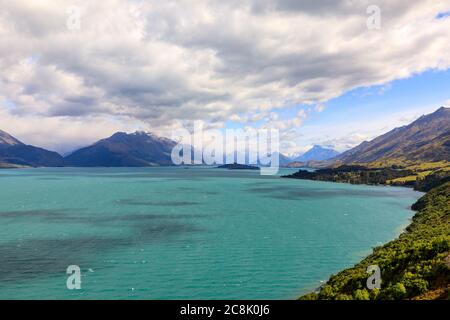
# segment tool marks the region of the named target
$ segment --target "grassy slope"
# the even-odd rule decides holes
[[[386,184],[401,184],[406,182],[410,182],[423,179],[429,175],[439,172],[450,172],[450,162],[444,161],[440,161],[438,162],[433,162],[411,163],[404,167],[405,170],[410,170],[414,172],[413,175],[402,178],[393,179],[386,182]],[[378,164],[372,163],[372,167],[373,166]]]
[[[353,267],[345,270],[331,277],[327,283],[316,293],[305,295],[300,299],[449,299],[450,279],[450,181],[431,190],[413,205],[413,209],[419,211],[414,217],[412,223],[399,238],[375,249],[372,254]],[[382,285],[380,290],[375,289],[371,291],[366,289],[366,283],[368,276],[366,270],[369,265],[378,265],[381,270]]]

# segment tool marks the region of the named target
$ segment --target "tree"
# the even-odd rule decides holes
[[[359,289],[354,292],[353,296],[355,300],[370,300],[370,297],[368,291],[365,289]]]

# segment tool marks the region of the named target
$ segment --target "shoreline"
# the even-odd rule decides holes
[[[431,233],[420,235],[423,230],[433,229],[436,235],[441,235],[447,241],[444,245],[450,247],[450,226],[446,220],[449,207],[447,203],[436,204],[430,203],[424,208],[422,204],[429,198],[433,198],[443,185],[443,199],[449,203],[450,175],[446,170],[447,162],[442,168],[433,162],[433,170],[426,175],[421,175],[422,170],[413,167],[398,169],[393,167],[385,168],[372,168],[360,165],[345,165],[334,168],[321,169],[311,172],[300,170],[294,174],[282,176],[282,178],[373,186],[388,186],[407,187],[422,193],[416,201],[409,207],[414,213],[407,224],[399,226],[399,234],[390,241],[372,248],[372,252],[357,262],[354,266],[342,269],[335,274],[330,275],[327,281],[310,293],[301,295],[298,299],[323,300],[365,300],[410,298],[424,293],[429,286],[435,286],[434,279],[430,279],[419,270],[412,273],[408,269],[392,272],[391,265],[387,264],[384,268],[391,272],[387,274],[392,285],[387,282],[388,289],[367,290],[366,285],[361,279],[366,279],[370,276],[362,266],[368,267],[367,262],[373,260],[382,264],[389,260],[393,266],[400,263],[403,255],[408,257],[413,269],[423,256],[413,259],[413,255],[404,246],[406,238],[411,247],[421,246],[422,252],[427,250],[422,242],[434,242],[438,241]],[[435,209],[438,213],[430,216],[428,221],[422,217],[429,211],[433,213]],[[432,265],[434,264],[426,259],[425,263]],[[388,254],[388,258],[382,258],[384,254]],[[415,277],[419,279],[413,281],[411,278]],[[450,273],[448,282],[450,283]],[[414,179],[410,179],[413,175]]]
[[[426,202],[427,198],[432,196],[432,193],[440,189],[444,189],[447,193],[450,189],[450,183],[447,182],[427,192],[419,198],[416,202],[411,205],[411,210],[416,213],[410,218],[410,223],[402,227],[402,231],[398,236],[391,240],[372,249],[371,253],[363,258],[352,267],[345,268],[335,274],[333,274],[320,286],[309,293],[303,294],[297,298],[303,300],[321,300],[325,299],[321,295],[322,291],[328,291],[330,284],[334,282],[336,278],[340,276],[344,277],[353,270],[358,268],[360,269],[362,265],[367,265],[368,261],[372,259],[380,251],[389,249],[389,246],[394,246],[394,244],[402,242],[404,238],[413,236],[413,232],[421,227],[424,228],[428,227],[427,220],[418,225],[421,219],[427,212],[427,206],[421,208],[421,203]],[[339,300],[374,300],[378,298],[379,289],[373,289],[378,291],[372,296],[369,294],[357,297],[342,293],[334,296],[328,297],[325,295],[326,300],[332,299]],[[357,293],[363,292],[367,293],[367,290],[362,287],[357,290]],[[445,289],[445,285],[443,290],[449,294],[450,294],[450,286]],[[449,209],[447,204],[447,209],[444,204],[443,210],[444,212],[443,217],[445,218],[445,211]],[[450,237],[447,236],[447,246],[450,246]],[[444,242],[446,237],[445,232],[445,223],[443,224],[444,232]],[[444,201],[448,201],[448,194],[445,194]],[[443,254],[448,255],[446,259],[450,259],[449,251]],[[449,265],[448,275],[446,276],[450,277],[450,267]],[[428,294],[428,290],[427,292],[422,292],[421,294]],[[368,274],[362,279],[366,279],[369,275]],[[427,205],[433,207],[434,203]],[[403,297],[396,297],[402,299],[406,297],[402,296]],[[411,244],[415,244],[413,240]],[[350,278],[350,281],[355,280]],[[442,296],[437,297],[442,299]]]
[[[398,240],[402,234],[406,233],[408,228],[413,222],[414,218],[418,213],[419,211],[413,209],[414,204],[427,193],[416,190],[413,190],[417,192],[422,194],[416,199],[416,201],[409,206],[409,210],[414,214],[408,218],[408,222],[399,226],[394,230],[397,235],[392,239],[380,244],[375,247],[367,248],[368,254],[362,257],[355,265],[362,262],[372,254],[373,254],[374,248],[381,247],[386,245],[393,241]],[[399,185],[395,186],[388,184],[359,184],[344,182],[327,181],[319,180],[310,180],[308,181],[322,182],[326,182],[335,184],[337,183],[347,185],[364,185],[368,186],[391,187],[407,188],[410,189],[414,187],[410,186],[401,186]],[[300,297],[307,295],[309,293],[319,293],[322,287],[328,283],[329,279],[335,274],[331,274],[326,280],[320,280],[321,285],[316,287],[312,290],[301,295]],[[353,267],[349,266],[336,272],[339,273]],[[279,178],[286,178],[286,176],[282,176]],[[307,179],[298,179],[301,180],[309,180]],[[299,299],[298,295],[296,300]]]
[[[381,243],[376,243],[373,248],[369,243],[367,250],[367,254],[361,255],[360,259],[357,256],[354,262],[350,262],[353,266],[344,267],[336,271],[336,274],[332,274],[324,279],[319,280],[314,290],[318,294],[323,287],[329,283],[333,276],[344,272],[362,263],[373,255],[376,249],[385,247],[391,243],[400,240],[403,236],[409,232],[421,210],[417,205],[423,197],[425,197],[428,193],[423,194],[423,192],[417,190],[413,193],[419,192],[414,197],[418,199],[411,205],[408,205],[409,200],[412,196],[403,204],[403,208],[412,211],[405,222],[398,227],[396,227],[392,239],[387,239]],[[358,184],[354,183],[356,185],[364,185],[368,187],[393,187],[389,184],[366,184],[362,183]],[[300,179],[302,180],[306,180],[324,182],[328,182],[338,183],[334,181],[330,181],[306,179]],[[351,185],[352,183],[340,182],[344,184]],[[303,296],[308,295],[308,291],[301,295]],[[411,186],[402,186],[404,187],[408,187],[408,190],[411,190]],[[401,185],[396,185],[396,187],[401,187]],[[295,295],[292,299],[296,299]],[[48,168],[54,168],[53,166]],[[29,169],[35,169],[34,167]],[[407,192],[409,195],[409,191],[405,191]]]

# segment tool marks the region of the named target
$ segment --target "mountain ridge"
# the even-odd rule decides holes
[[[0,131],[0,148],[3,148],[15,145],[18,145],[23,144],[22,142],[17,139],[6,132],[1,130]]]
[[[440,161],[450,159],[450,108],[441,107],[432,113],[422,116],[408,125],[396,128],[369,141],[364,141],[359,145],[330,160],[340,163],[348,164],[353,163],[373,163],[375,162],[384,163],[399,161]]]
[[[370,141],[365,141],[355,147],[336,156],[337,151],[315,145],[303,155],[293,159],[279,153],[280,166],[287,166],[291,163],[304,163],[310,166],[321,167],[348,164],[369,163],[380,166],[403,165],[404,163],[446,161],[450,160],[450,108],[442,107],[432,113],[422,116],[408,125],[396,128]],[[137,131],[133,133],[117,132],[110,137],[99,140],[91,145],[76,150],[64,157],[55,152],[26,144],[0,129],[0,163],[24,166],[49,166],[121,167],[126,166],[137,167],[167,165],[173,165],[171,159],[171,152],[176,143],[169,139],[161,137],[149,132]]]
[[[102,139],[89,146],[77,150],[65,157],[65,162],[67,166],[98,167],[122,167],[126,166],[135,167],[140,167],[164,165],[172,165],[171,156],[171,150],[177,143],[169,139],[159,137],[151,133],[141,131],[137,131],[133,133],[118,132],[107,138]]]

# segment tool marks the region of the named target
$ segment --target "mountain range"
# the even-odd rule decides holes
[[[165,165],[172,165],[171,156],[171,152],[176,143],[169,139],[159,137],[150,133],[142,132],[137,132],[129,134],[122,132],[118,132],[108,138],[99,141],[90,146],[78,150],[65,157],[65,162],[67,166],[88,167],[139,167]]]
[[[22,166],[43,167],[73,166],[82,167],[139,167],[164,165],[172,165],[171,152],[176,143],[170,139],[159,137],[151,133],[143,132],[128,133],[118,132],[108,138],[100,140],[92,145],[82,148],[64,157],[55,152],[25,144],[9,134],[0,130],[0,167]],[[441,161],[450,159],[450,108],[441,107],[432,114],[425,115],[408,125],[393,130],[370,141],[366,141],[352,149],[340,154],[333,150],[316,145],[304,154],[293,159],[279,153],[280,166],[287,166],[291,163],[299,164],[306,163],[315,164],[319,166],[339,164],[364,163],[400,163],[404,161]]]
[[[435,161],[450,160],[450,108],[441,107],[433,113],[422,116],[410,124],[402,127],[396,128],[370,141],[366,141],[334,158],[331,160],[345,164],[356,163],[390,163],[406,161],[417,161],[428,162]]]

